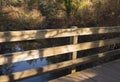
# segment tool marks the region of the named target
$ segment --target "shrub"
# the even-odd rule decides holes
[[[42,16],[41,12],[39,10],[35,9],[30,9],[32,10],[27,9],[27,7],[19,6],[15,6],[12,5],[8,6],[3,6],[1,7],[0,18],[0,26],[1,26],[0,30],[13,30],[22,29],[20,30],[29,29],[33,29],[40,28],[41,25],[45,18],[46,17]]]

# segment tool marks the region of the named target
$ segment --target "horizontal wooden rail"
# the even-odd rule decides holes
[[[5,42],[19,41],[30,40],[39,39],[54,38],[63,37],[67,37],[81,35],[85,35],[100,34],[109,33],[120,32],[120,26],[115,26],[117,27],[96,27],[92,28],[88,27],[90,28],[86,28],[72,29],[73,28],[69,29],[57,29],[43,30],[39,30],[23,31],[12,31],[0,32],[0,43]]]
[[[75,65],[79,65],[85,63],[95,61],[95,60],[103,58],[108,56],[119,55],[120,53],[120,49],[116,49],[116,50],[109,51],[102,53],[97,54],[85,57],[76,59],[63,62],[59,63],[46,66],[45,66],[41,68],[35,69],[27,70],[20,72],[13,73],[9,75],[4,75],[0,76],[0,81],[3,82],[8,82],[12,79],[13,80],[17,80],[22,79],[33,76],[38,74],[42,74],[53,71],[54,70],[56,70],[71,66]]]
[[[55,70],[63,69],[71,66],[74,69],[76,65],[79,65],[87,63],[93,61],[98,60],[105,57],[109,56],[109,57],[113,56],[118,55],[120,54],[120,49],[112,50],[113,51],[108,51],[101,53],[96,54],[80,58],[77,58],[77,51],[80,51],[95,48],[99,48],[104,46],[108,46],[114,44],[119,44],[120,42],[120,37],[118,37],[110,39],[101,40],[86,42],[82,43],[78,43],[78,36],[81,35],[90,35],[99,34],[116,33],[120,33],[120,26],[115,26],[117,27],[106,27],[82,28],[60,29],[40,30],[36,30],[20,31],[12,31],[0,32],[0,43],[7,42],[22,41],[40,39],[54,38],[67,37],[71,37],[72,43],[73,44],[60,46],[54,47],[40,49],[17,52],[2,54],[0,54],[0,65],[8,64],[12,64],[18,62],[31,60],[41,58],[47,57],[56,56],[61,54],[70,53],[72,52],[73,54],[69,60],[67,61],[61,62],[54,64],[49,65],[36,69],[27,70],[19,72],[12,73],[8,75],[1,75],[0,78],[0,82],[11,82],[22,79],[26,78],[40,74],[42,74],[54,71]]]
[[[54,56],[56,55],[68,53],[82,50],[94,48],[105,46],[117,43],[120,43],[120,38],[114,38],[112,39],[101,40],[90,42],[88,42],[77,44],[68,45],[56,47],[43,49],[37,50],[32,50],[20,52],[10,53],[4,54],[0,54],[0,65],[6,64],[9,63],[9,64],[12,63],[23,61],[35,59],[46,57]]]

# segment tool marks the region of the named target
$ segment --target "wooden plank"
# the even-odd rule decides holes
[[[97,71],[92,69],[88,69],[86,70],[80,72],[80,73],[89,77],[90,78],[91,78],[97,82],[117,82],[119,80],[117,79],[116,79],[107,75],[106,72],[107,74],[107,69],[105,73],[100,73]]]
[[[114,66],[114,69],[116,69],[116,71],[120,69],[120,63],[114,63],[114,65],[111,63],[111,64],[109,64],[110,67],[111,65],[112,64],[112,66]],[[107,65],[106,64],[106,66],[107,66]]]
[[[73,36],[72,38],[72,42],[73,44],[77,44],[78,42],[78,36]],[[73,52],[72,53],[72,60],[77,59],[77,51]],[[76,71],[76,67],[73,66],[71,72],[71,73],[75,73]]]
[[[99,68],[105,69],[109,71],[109,73],[112,73],[113,76],[114,74],[113,78],[115,75],[115,79],[116,77],[120,77],[120,60],[112,62],[111,62],[108,64],[104,64],[101,66],[96,67],[99,69],[101,69]],[[113,67],[114,67],[114,68],[113,69]],[[111,74],[109,74],[109,75],[110,75]]]
[[[1,82],[9,82],[11,77],[12,77],[13,80],[24,79],[25,78],[39,74],[42,74],[50,72],[55,70],[62,69],[66,67],[73,66],[79,64],[79,65],[85,63],[96,60],[97,59],[103,58],[107,56],[111,56],[120,54],[120,49],[116,49],[118,50],[114,50],[102,53],[97,54],[90,56],[85,57],[73,60],[69,60],[69,61],[62,62],[55,64],[50,65],[42,67],[43,68],[35,69],[27,70],[20,72],[13,73],[9,75],[5,75],[1,76],[0,77]]]
[[[83,73],[89,76],[89,77],[97,81],[98,82],[119,82],[120,81],[120,77],[119,79],[120,75],[119,73],[120,71],[120,67],[119,70],[115,71],[117,70],[115,68],[117,67],[114,67],[115,64],[118,63],[116,64],[120,63],[120,59],[115,61],[114,61],[107,63],[106,63],[102,65],[97,66],[83,71],[81,72],[85,72]],[[95,74],[97,75],[92,78],[91,76],[92,76],[92,74],[96,75]],[[110,63],[111,65],[108,67],[107,67]]]
[[[120,71],[115,72],[114,70],[110,70],[110,68],[107,68],[103,66],[105,65],[101,65],[93,68],[91,69],[93,70],[100,74],[100,75],[105,77],[109,79],[111,77],[114,79],[120,80],[120,78],[118,77],[120,77],[119,73]]]
[[[119,76],[118,76],[115,74],[106,69],[102,69],[105,68],[103,67],[110,64],[108,63],[101,65],[91,68],[89,68],[85,70],[78,72],[74,74],[70,74],[66,76],[61,77],[56,79],[51,80],[48,82],[66,82],[64,81],[67,80],[68,80],[68,81],[66,81],[67,82],[69,82],[69,80],[69,78],[72,82],[89,82],[89,79],[95,82],[119,82],[120,80]],[[120,63],[120,58],[119,61],[115,61],[114,63],[114,61],[109,63],[111,63],[111,66],[109,67],[113,68],[114,72],[115,71],[114,67],[115,68],[113,65],[117,63],[115,62]],[[75,77],[76,79],[76,77],[79,78],[81,78],[76,81]],[[81,76],[86,77],[88,78],[83,78],[82,80]],[[119,68],[118,72],[118,74],[120,70]],[[97,69],[99,70],[96,70]],[[110,76],[111,75],[113,76]]]
[[[30,40],[39,39],[54,38],[63,37],[67,37],[81,35],[85,35],[100,34],[109,33],[120,32],[120,26],[115,26],[117,27],[99,27],[89,28],[91,27],[87,28],[85,28],[73,29],[75,28],[71,29],[58,29],[42,30],[36,30],[20,31],[10,31],[0,32],[0,43],[2,42],[6,42],[19,41]]]
[[[84,75],[80,73],[73,73],[73,74],[65,76],[52,80],[48,81],[51,82],[97,82]]]
[[[119,79],[120,75],[119,76],[120,68],[119,71],[117,71],[116,73],[114,68],[116,67],[112,66],[116,63],[112,63],[111,68],[113,68],[113,70],[109,70],[111,69],[104,67],[108,64],[110,64],[108,63],[106,64],[105,64],[95,67],[82,71],[79,73],[83,73],[83,74],[88,76],[88,77],[93,79],[97,81],[98,82],[119,82],[120,81],[120,77]],[[119,61],[118,63],[120,63]]]
[[[83,75],[85,74],[79,73],[75,73],[65,76],[55,79],[48,81],[49,82],[96,82],[96,81],[92,79],[87,76]]]
[[[0,54],[0,62],[1,60],[0,65],[1,65],[9,63],[9,64],[17,62],[29,60],[36,59],[40,58],[53,56],[57,55],[62,54],[73,52],[83,50],[94,48],[105,46],[117,43],[120,43],[120,38],[113,38],[115,39],[100,40],[99,41],[87,42],[78,44],[68,45],[56,47],[43,49],[37,50],[32,50],[20,52],[10,53],[4,54]]]
[[[73,44],[77,44],[78,42],[78,36],[74,36],[70,38],[70,43]],[[73,52],[72,53],[69,57],[71,57],[68,59],[72,60],[77,59],[77,51]],[[70,70],[71,70],[71,74],[72,73],[76,72],[76,67],[73,66]],[[75,26],[76,27],[72,27],[72,28],[77,29],[79,28]]]

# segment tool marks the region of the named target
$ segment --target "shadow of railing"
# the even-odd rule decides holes
[[[41,39],[52,38],[69,37],[88,35],[101,34],[109,33],[120,32],[120,31],[119,27],[110,27],[112,28],[104,27],[98,27],[94,28],[89,28],[71,29],[60,29],[42,30],[20,31],[12,31],[0,32],[0,42],[8,42],[21,41],[30,40]],[[91,42],[87,42],[78,44],[73,44],[61,46],[48,48],[35,50],[24,51],[22,52],[9,53],[0,55],[0,59],[2,62],[1,61],[0,65],[6,64],[8,63],[9,64],[18,62],[31,60],[41,58],[54,56],[67,53],[76,52],[82,50],[83,50],[100,47],[107,45],[114,44],[114,43],[118,43],[120,42],[120,38],[113,38],[115,39],[101,40]],[[78,58],[63,62],[62,62],[55,64],[50,65],[42,67],[43,68],[27,70],[20,72],[13,73],[9,75],[6,75],[0,76],[0,78],[3,78],[3,81],[12,81],[10,82],[20,79],[27,78],[28,76],[31,77],[39,74],[39,75],[50,72],[55,70],[62,69],[66,67],[71,67],[69,66],[77,65],[77,64],[85,62],[89,60],[92,60],[93,58],[89,58],[77,59]],[[99,56],[95,56],[94,58],[97,57],[99,58]],[[101,57],[102,57],[102,55],[100,55]],[[104,56],[103,54],[103,58]]]

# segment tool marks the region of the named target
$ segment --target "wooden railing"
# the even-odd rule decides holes
[[[114,38],[101,40],[86,42],[82,43],[78,43],[78,36],[92,35],[99,34],[97,35],[103,34],[116,33],[120,33],[120,26],[115,26],[117,27],[102,27],[86,28],[82,28],[74,29],[76,28],[66,29],[59,29],[41,30],[37,30],[19,31],[12,31],[0,32],[0,43],[9,42],[22,41],[39,39],[56,38],[67,37],[71,37],[71,39],[70,39],[72,44],[68,45],[52,47],[48,48],[39,49],[35,50],[31,50],[19,52],[8,53],[4,54],[0,54],[0,65],[16,63],[17,62],[26,61],[41,58],[54,56],[67,53],[72,53],[72,57],[70,57],[70,60],[49,65],[36,69],[27,70],[10,74],[8,75],[1,75],[0,78],[0,82],[4,82],[15,81],[30,77],[39,74],[43,74],[54,71],[55,70],[66,68],[71,66],[73,70],[72,72],[75,72],[75,66],[85,63],[93,61],[97,59],[103,58],[107,56],[111,56],[120,54],[120,49],[117,49],[96,54],[88,56],[86,56],[81,58],[77,58],[77,52],[80,51],[94,48],[98,48],[114,44],[119,44],[120,42],[120,37],[116,37]]]

